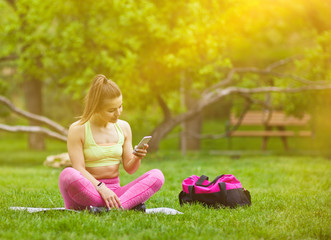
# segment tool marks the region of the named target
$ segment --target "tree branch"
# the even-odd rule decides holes
[[[3,96],[0,95],[0,103],[2,103],[15,113],[26,118],[30,120],[34,120],[38,122],[46,125],[50,127],[61,134],[65,136],[67,136],[68,132],[64,127],[46,117],[38,115],[22,110],[18,108],[8,99]]]
[[[326,81],[312,81],[302,77],[296,75],[283,73],[275,72],[270,71],[270,72],[267,71],[263,72],[263,69],[260,73],[263,74],[275,75],[275,76],[283,78],[291,78],[297,81],[308,85],[317,84],[326,84]],[[253,72],[255,73],[259,73],[258,71]]]
[[[210,104],[215,102],[224,97],[233,94],[248,94],[269,93],[295,93],[307,91],[318,90],[329,90],[331,89],[331,85],[316,85],[312,86],[306,86],[295,88],[288,88],[270,87],[266,87],[254,88],[250,89],[248,88],[230,87],[223,89],[217,89],[213,92],[204,95],[200,101],[199,100],[197,108],[201,109]]]
[[[160,106],[163,112],[164,118],[165,122],[166,121],[172,117],[171,112],[169,108],[163,98],[159,95],[157,95],[157,99]]]
[[[66,142],[67,141],[67,137],[60,134],[52,131],[48,129],[42,127],[36,126],[11,126],[3,124],[0,124],[0,130],[2,130],[10,132],[19,132],[36,133],[40,133],[44,134],[49,137]]]
[[[273,63],[266,67],[266,70],[270,71],[276,68],[286,64],[290,62],[292,62],[297,59],[301,57],[299,56],[292,56],[294,57],[285,58],[287,59],[282,59],[278,61]]]
[[[5,0],[15,11],[16,9],[16,5],[15,0]]]
[[[240,73],[253,73],[265,75],[273,75],[279,77],[285,78],[285,77],[294,79],[295,80],[305,84],[324,84],[327,82],[325,81],[311,81],[302,77],[292,74],[281,73],[273,71],[270,71],[273,69],[267,69],[269,68],[263,69],[261,69],[253,67],[249,67],[247,68],[239,68],[235,69],[235,72]]]
[[[8,56],[0,57],[0,62],[8,61],[15,60],[19,57],[15,55],[10,55]]]
[[[248,95],[252,94],[271,93],[295,93],[307,91],[312,91],[331,90],[331,85],[318,85],[314,86],[307,86],[295,88],[289,88],[269,87],[253,88],[253,89],[233,87],[229,87],[224,89],[218,89],[213,92],[211,92],[202,96],[201,100],[199,100],[195,106],[194,106],[188,111],[177,116],[173,118],[174,123],[177,124],[190,118],[196,114],[200,112],[206,107],[213,103],[220,101],[224,97],[234,94],[244,94]]]
[[[279,73],[272,70],[276,68],[286,64],[295,60],[298,57],[291,57],[293,58],[289,58],[278,61],[270,65],[263,69],[261,69],[254,67],[234,68],[230,70],[225,79],[222,80],[218,83],[204,90],[203,94],[205,94],[219,88],[222,88],[229,85],[233,83],[233,77],[235,73],[253,73],[267,75],[272,75],[277,76],[283,78],[291,78],[302,83],[307,84],[324,84],[327,82],[325,81],[311,81],[302,77],[292,74]]]

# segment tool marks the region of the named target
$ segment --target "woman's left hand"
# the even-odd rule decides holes
[[[136,145],[135,148],[133,152],[133,156],[134,155],[139,158],[141,159],[145,157],[147,153],[147,148],[149,147],[148,144],[144,144],[144,145],[143,149],[138,149]]]

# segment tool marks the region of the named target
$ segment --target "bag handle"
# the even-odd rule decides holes
[[[222,175],[217,176],[212,182],[207,185],[203,185],[202,183],[206,180],[208,180],[208,177],[204,175],[201,176],[198,180],[195,185],[198,186],[207,187],[211,185],[216,183],[222,176],[224,176],[224,174]]]
[[[189,185],[188,187],[189,195],[192,200],[194,200],[195,190],[194,185]]]
[[[227,195],[226,186],[225,182],[220,182],[218,183],[221,195],[221,203],[226,206],[227,204]]]
[[[202,184],[204,181],[209,179],[209,177],[205,175],[201,175],[199,179],[197,180],[196,185],[197,186],[202,186]]]

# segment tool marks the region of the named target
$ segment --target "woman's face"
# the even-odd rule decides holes
[[[122,96],[118,96],[120,97],[109,99],[105,99],[103,102],[103,106],[100,112],[98,113],[100,118],[106,122],[109,122],[116,123],[119,118],[119,117],[121,114],[123,109],[122,104]]]

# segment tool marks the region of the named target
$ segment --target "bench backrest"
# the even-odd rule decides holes
[[[268,113],[266,113],[259,111],[250,111],[248,112],[247,112],[243,119],[241,123],[241,125],[252,126],[258,126],[262,125],[273,126],[306,126],[309,122],[311,118],[311,116],[307,114],[305,114],[302,118],[298,118],[291,116],[287,116],[284,112],[278,111],[273,111],[270,118],[268,122],[266,122],[268,119]],[[231,115],[230,118],[230,124],[232,125],[236,125],[239,120],[239,118],[234,116],[235,115]]]

